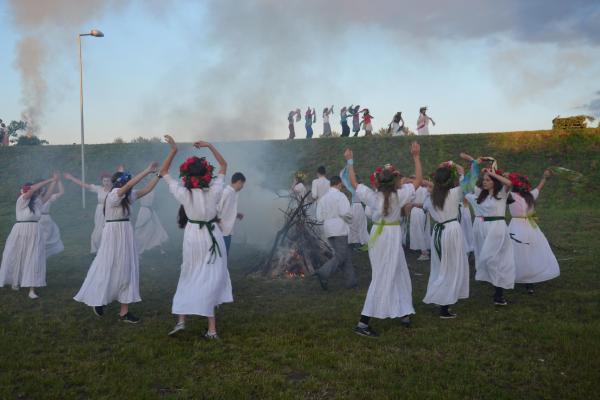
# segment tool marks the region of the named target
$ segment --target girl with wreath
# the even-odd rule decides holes
[[[57,178],[51,183],[49,187],[44,187],[41,189],[42,203],[43,203],[41,211],[42,215],[39,222],[40,225],[44,234],[46,251],[46,259],[61,252],[65,249],[60,235],[60,231],[57,225],[50,216],[50,208],[51,204],[58,200],[64,193],[64,186],[61,180],[59,179],[60,175],[56,173],[53,175]],[[56,194],[55,192],[55,188],[57,188]]]

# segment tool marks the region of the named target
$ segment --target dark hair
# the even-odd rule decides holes
[[[330,179],[330,186],[335,186],[341,183],[342,181],[340,177],[336,175],[337,176],[332,176]]]
[[[326,175],[326,170],[324,166],[319,166],[317,169],[317,173],[321,175]]]
[[[399,123],[402,117],[401,116],[402,113],[400,112],[398,112],[394,115],[393,120],[394,122]]]
[[[384,194],[384,199],[383,216],[387,216],[389,214],[390,198],[391,194],[396,193],[395,181],[397,177],[392,171],[388,169],[384,169],[378,176],[378,191]]]
[[[513,186],[512,188],[512,192],[515,193],[519,194],[525,201],[527,205],[528,209],[531,208],[535,207],[535,200],[533,196],[530,191],[524,190],[522,190]],[[508,204],[512,204],[514,201],[511,194],[510,200],[513,200],[508,202]]]
[[[121,206],[123,210],[125,216],[128,216],[130,213],[130,208],[129,197],[131,190],[128,190],[125,195],[121,201]],[[111,180],[112,184],[113,184],[112,188],[119,188],[123,186],[125,185],[115,185],[118,179],[122,177],[124,174],[124,172],[117,172],[112,175]],[[106,199],[105,197],[103,212],[104,215],[105,213]]]
[[[231,183],[233,184],[239,181],[246,182],[246,178],[245,177],[241,172],[237,172],[233,174],[231,178]]]
[[[497,200],[501,200],[497,197],[497,195],[500,191],[501,190],[503,185],[501,182],[490,175],[488,175],[491,180],[492,180],[494,184],[492,196]],[[482,189],[477,199],[477,203],[480,204],[490,195],[489,191],[482,188]],[[481,184],[483,184],[483,179],[485,174],[480,177],[481,181]]]
[[[444,167],[440,167],[435,171],[433,179],[434,183],[433,189],[431,194],[431,198],[433,206],[441,211],[443,209],[449,190],[454,186],[455,182],[452,181],[452,174],[450,168]]]
[[[35,206],[35,201],[38,195],[38,193],[36,190],[29,199],[28,206],[28,207],[32,213],[35,213],[35,209],[34,204]],[[31,182],[27,182],[24,186],[28,186],[30,187],[34,185],[35,184]]]

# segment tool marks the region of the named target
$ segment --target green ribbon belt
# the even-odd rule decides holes
[[[457,221],[458,223],[458,218],[454,218],[440,223],[435,223],[433,230],[434,230],[434,246],[438,255],[441,261],[442,250],[441,245],[441,236],[446,224],[451,222],[453,221]]]
[[[212,244],[210,248],[211,256],[209,260],[209,264],[213,264],[217,256],[222,257],[221,253],[220,248],[216,239],[213,232],[215,227],[214,224],[219,221],[218,216],[209,221],[199,221],[188,219],[189,223],[197,224],[199,227],[199,229],[206,227],[208,231],[211,238]]]
[[[401,225],[400,221],[394,221],[388,222],[384,220],[380,220],[382,221],[373,222],[373,225],[377,225],[377,227],[374,234],[373,235],[369,240],[367,244],[366,244],[360,248],[361,250],[366,251],[371,248],[377,239],[381,234],[383,232],[383,228],[386,226],[399,226]]]
[[[486,216],[482,217],[484,222],[497,221],[503,220],[505,221],[507,219],[503,216],[491,216],[485,217]]]
[[[458,209],[458,218],[457,218],[459,223],[463,222],[462,221],[462,206],[463,205],[459,204]]]
[[[38,223],[38,221],[16,221],[16,223]]]
[[[511,239],[517,243],[521,244],[530,245],[530,243],[524,242],[521,241],[517,239],[514,233],[511,233],[509,234],[510,238]]]
[[[106,223],[113,222],[124,222],[129,221],[129,218],[124,218],[122,219],[117,219],[109,220],[105,220]]]
[[[538,222],[537,224],[538,218],[538,217],[536,213],[534,212],[532,213],[531,213],[526,216],[522,216],[516,217],[518,216],[514,216],[511,218],[521,219],[525,219],[530,223],[533,228],[538,228]]]

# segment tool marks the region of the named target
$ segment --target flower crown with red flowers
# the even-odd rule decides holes
[[[370,177],[370,182],[372,187],[385,187],[387,186],[394,187],[396,183],[394,179],[387,181],[382,181],[382,174],[384,170],[390,171],[392,175],[397,176],[401,175],[399,171],[391,164],[386,164],[382,167],[377,167]]]
[[[205,157],[200,158],[200,157],[193,156],[186,159],[185,162],[180,165],[180,176],[185,186],[194,189],[198,188],[203,189],[209,187],[211,182],[214,177],[213,175],[214,167],[207,161]],[[194,165],[198,166],[197,170],[203,170],[205,171],[204,175],[193,175],[190,167]]]
[[[531,185],[527,176],[516,173],[509,173],[508,178],[512,184],[512,190],[518,192],[527,192],[531,191]]]
[[[440,163],[440,168],[448,168],[450,171],[450,177],[444,182],[440,182],[437,184],[439,184],[443,187],[451,187],[458,181],[459,177],[459,173],[455,163],[452,162],[454,161],[447,161],[441,164]],[[435,180],[436,172],[431,173],[432,180],[436,181]]]

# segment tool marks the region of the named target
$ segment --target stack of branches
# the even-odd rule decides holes
[[[563,117],[558,116],[553,119],[553,129],[563,129],[567,130],[572,129],[582,129],[587,127],[587,122],[592,122],[596,119],[592,116],[584,115],[577,115],[579,116]]]
[[[313,203],[310,191],[303,196],[292,194],[280,197],[289,197],[290,201],[286,210],[280,209],[285,216],[284,225],[277,233],[270,251],[264,260],[253,269],[255,273],[272,278],[291,276],[301,276],[313,274],[316,269],[332,256],[332,250],[327,242],[323,240],[320,231],[321,225],[310,212]]]

